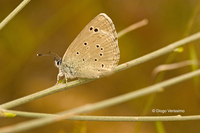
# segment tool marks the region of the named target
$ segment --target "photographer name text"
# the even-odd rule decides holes
[[[181,109],[152,109],[152,112],[155,113],[164,113],[162,114],[167,113],[185,113],[185,110]]]

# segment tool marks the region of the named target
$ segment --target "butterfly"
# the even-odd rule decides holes
[[[55,66],[59,68],[59,72],[57,76],[57,83],[64,77],[65,77],[67,83],[67,79],[72,79],[79,78],[77,79],[85,78],[89,79],[98,78],[102,76],[108,75],[112,73],[113,69],[117,66],[120,58],[120,53],[118,45],[117,33],[116,32],[115,27],[111,19],[104,13],[101,13],[98,15],[92,20],[88,23],[75,39],[70,45],[66,51],[62,59],[59,56],[55,55],[54,58],[55,62]]]

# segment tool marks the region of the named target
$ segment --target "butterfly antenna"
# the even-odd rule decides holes
[[[61,58],[55,53],[49,51],[49,54],[55,57],[60,60]]]
[[[58,55],[52,52],[47,53],[49,54],[37,54],[37,56],[51,56],[59,60],[61,59]]]

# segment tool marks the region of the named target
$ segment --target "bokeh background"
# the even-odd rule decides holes
[[[199,0],[136,0],[43,0],[37,1],[32,0],[19,14],[0,31],[0,104],[43,90],[55,84],[58,70],[54,65],[53,57],[37,57],[36,53],[48,53],[48,51],[56,53],[62,57],[67,48],[73,40],[90,20],[100,13],[106,13],[113,21],[118,32],[128,26],[146,18],[150,21],[148,25],[127,34],[119,39],[120,55],[120,64],[147,54],[185,37],[199,31],[200,29],[200,15],[199,11],[200,7]],[[96,102],[136,90],[148,86],[152,84],[151,74],[154,68],[170,59],[170,63],[174,63],[190,59],[191,55],[195,54],[198,59],[200,56],[199,50],[200,48],[199,41],[196,41],[183,47],[184,51],[180,53],[175,53],[168,54],[107,77],[102,78],[89,83],[78,86],[65,91],[50,95],[14,108],[16,110],[47,113],[55,113],[73,108],[90,103]],[[175,115],[179,115],[176,113],[152,113],[151,109],[178,109],[185,110],[185,113],[180,113],[180,115],[195,115],[200,114],[199,87],[199,81],[196,82],[193,79],[174,85],[161,92],[154,95],[153,101],[149,109],[144,112],[144,108],[153,96],[150,95],[139,98],[111,107],[94,112],[89,113],[88,115],[113,116],[133,116],[150,115],[154,116]],[[90,133],[108,133],[135,132],[137,128],[139,133],[153,133],[158,131],[155,122],[144,122],[139,129],[138,122],[75,122],[70,120],[48,125],[27,132],[32,133],[42,133],[46,132],[51,133],[63,133],[79,131]],[[180,132],[184,133],[200,131],[200,121],[185,121],[181,122],[162,122],[165,132]],[[0,22],[23,0],[0,0]],[[190,66],[189,66],[167,72],[161,80],[165,80],[192,71]],[[18,117],[10,119],[0,119],[0,127],[11,125],[31,119]],[[192,49],[196,51],[191,53]]]

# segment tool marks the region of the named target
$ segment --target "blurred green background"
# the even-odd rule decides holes
[[[200,31],[200,14],[198,11],[200,7],[199,0],[148,0],[69,0],[39,0],[41,1],[32,0],[25,8],[0,31],[0,104],[43,90],[55,84],[58,70],[54,65],[53,57],[37,57],[36,53],[48,53],[48,51],[56,53],[62,57],[67,48],[87,23],[100,13],[106,13],[113,21],[118,32],[128,26],[145,18],[149,20],[148,25],[127,34],[119,39],[120,55],[120,64],[139,57],[154,51],[194,33]],[[178,62],[190,59],[191,54],[190,45],[196,50],[196,57],[200,57],[199,49],[200,49],[199,41],[196,41],[191,44],[184,46],[184,52],[176,54],[173,58],[168,54],[107,77],[102,78],[86,84],[33,101],[15,108],[15,110],[50,113],[54,113],[74,108],[83,105],[96,102],[136,90],[148,86],[152,84],[151,74],[153,69],[159,65],[164,64],[166,60],[170,58],[172,63]],[[144,115],[160,116],[169,115],[178,115],[175,113],[167,113],[163,114],[157,113],[152,113],[151,109],[180,109],[186,112],[179,115],[192,115],[200,114],[199,81],[195,83],[192,79],[168,88],[156,95],[152,104]],[[138,127],[137,122],[84,122],[64,121],[59,123],[48,125],[27,132],[32,133],[41,133],[45,132],[52,133],[62,133],[84,131],[88,133],[120,133],[125,132],[130,133],[135,131]],[[125,103],[90,113],[87,115],[114,116],[141,116],[144,110],[145,106],[149,101],[150,96],[148,95]],[[200,121],[185,121],[181,122],[163,122],[163,126],[166,132],[180,132],[184,133],[200,131]],[[0,0],[0,22],[23,0]],[[191,66],[180,68],[166,73],[162,80],[168,79],[191,71]],[[154,122],[144,122],[139,131],[141,133],[153,133],[157,131],[156,127]],[[27,118],[16,117],[11,119],[0,119],[0,127],[6,126],[28,120]]]

